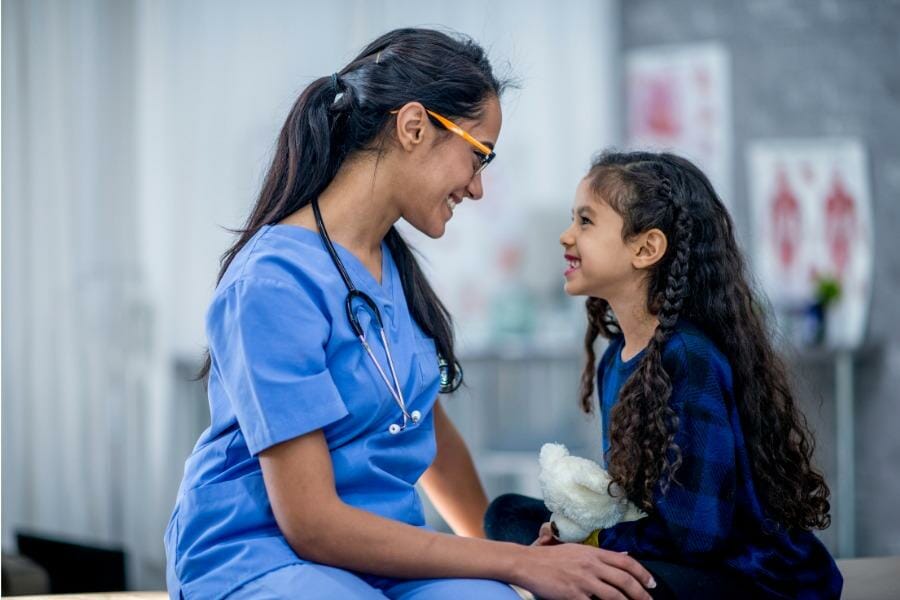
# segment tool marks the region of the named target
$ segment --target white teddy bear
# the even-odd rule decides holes
[[[552,513],[551,520],[556,526],[559,539],[566,542],[583,542],[598,545],[593,533],[621,522],[637,520],[647,516],[624,497],[620,498],[611,496],[608,491],[610,477],[602,467],[589,459],[572,456],[563,444],[547,443],[541,448],[539,461],[541,468],[539,478],[545,504]]]

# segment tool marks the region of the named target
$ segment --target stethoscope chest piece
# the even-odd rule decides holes
[[[451,380],[449,368],[449,363],[443,357],[439,356],[438,362],[440,377],[439,383],[440,387],[440,393],[447,394],[454,392],[460,387],[463,379],[463,370],[459,362],[455,362],[455,375]]]

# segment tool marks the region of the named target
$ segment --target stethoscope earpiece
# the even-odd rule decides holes
[[[388,430],[390,434],[395,435],[399,433],[405,429],[407,425],[407,417],[404,413],[404,423],[402,424],[394,423],[389,426]],[[418,424],[421,419],[421,413],[419,410],[415,410],[409,413],[408,420],[414,424]]]

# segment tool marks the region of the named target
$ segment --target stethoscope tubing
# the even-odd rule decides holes
[[[355,287],[340,258],[326,230],[317,199],[312,199],[312,206],[320,237],[332,260],[347,288],[348,292],[345,302],[345,309],[348,320],[362,346],[371,360],[401,411],[403,419],[402,425],[393,422],[389,427],[389,432],[394,435],[406,429],[410,421],[415,424],[422,418],[419,410],[408,412],[400,383],[396,371],[390,348],[379,309],[372,298]],[[366,338],[365,333],[354,311],[353,303],[356,299],[360,300],[369,308],[377,323],[377,328],[382,341],[391,375],[390,380],[379,362]]]

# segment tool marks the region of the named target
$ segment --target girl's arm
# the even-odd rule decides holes
[[[438,511],[455,533],[462,536],[484,538],[483,519],[488,505],[488,501],[466,444],[439,402],[434,404],[434,421],[437,443],[437,455],[432,465],[422,476],[420,481],[426,493]]]
[[[336,494],[330,453],[323,432],[317,430],[263,450],[260,458],[265,484],[277,523],[288,542],[298,555],[320,563],[390,577],[413,578],[461,577],[493,579],[516,584],[546,598],[615,598],[650,599],[642,584],[653,585],[651,575],[634,560],[622,554],[589,547],[569,544],[550,547],[526,546],[461,537],[433,532],[381,517],[345,504]]]
[[[599,540],[601,547],[617,551],[628,551],[649,558],[665,558],[674,554],[687,558],[715,553],[728,541],[733,525],[737,481],[735,440],[727,411],[724,390],[711,374],[712,370],[696,366],[692,375],[675,384],[672,388],[682,397],[676,408],[679,426],[674,440],[681,450],[682,462],[665,495],[656,492],[654,512],[641,520],[622,523],[601,532]]]

